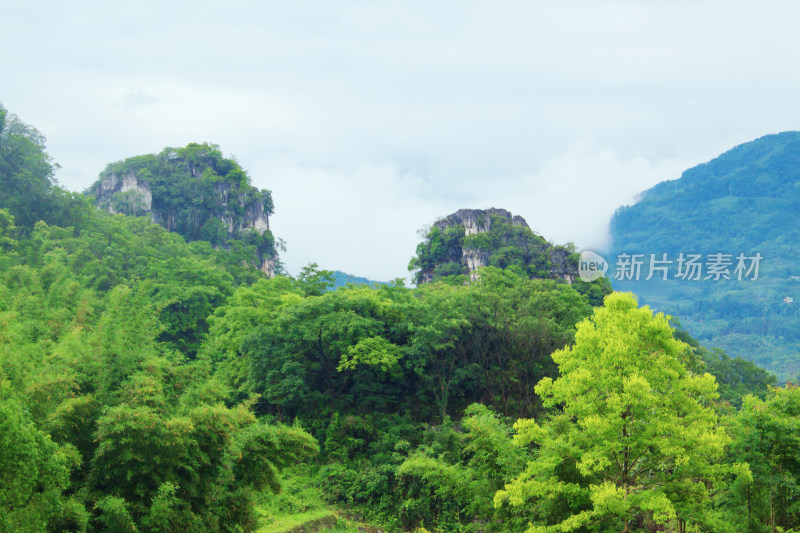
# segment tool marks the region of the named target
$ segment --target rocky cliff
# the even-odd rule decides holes
[[[189,144],[186,148],[176,149],[169,148],[156,155],[137,156],[109,165],[89,191],[94,196],[96,205],[111,212],[134,216],[148,216],[156,223],[182,235],[187,241],[204,240],[219,248],[229,249],[237,243],[255,248],[253,261],[269,277],[274,276],[277,260],[275,241],[269,226],[269,217],[273,209],[271,193],[251,186],[247,175],[235,160],[224,158],[216,145]]]
[[[152,215],[152,193],[149,183],[145,181],[139,181],[132,171],[122,177],[112,172],[105,176],[99,183],[95,191],[97,205],[106,209],[112,213],[119,213],[137,216],[148,214]],[[125,205],[119,205],[119,201],[124,199]],[[115,195],[118,202],[115,202]]]
[[[491,208],[486,210],[474,209],[462,209],[435,222],[426,234],[425,240],[417,248],[417,254],[409,266],[410,270],[416,270],[416,283],[426,283],[448,275],[472,274],[479,268],[492,265],[501,268],[515,267],[521,269],[533,278],[561,279],[571,284],[577,275],[577,262],[572,248],[552,245],[531,230],[525,219],[504,209]]]

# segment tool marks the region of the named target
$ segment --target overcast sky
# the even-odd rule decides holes
[[[61,166],[57,180],[69,190],[84,191],[109,162],[192,142],[213,142],[238,159],[257,187],[272,189],[276,206],[271,228],[289,246],[282,258],[292,274],[307,262],[383,280],[405,275],[422,227],[460,208],[502,207],[523,216],[532,228],[551,241],[601,249],[606,243],[609,218],[618,206],[631,203],[639,192],[739,144],[772,132],[800,129],[800,31],[800,2],[668,1],[626,2],[466,2],[235,1],[3,2],[0,38],[0,103],[47,136],[49,152]]]

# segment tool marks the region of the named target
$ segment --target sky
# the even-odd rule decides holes
[[[615,208],[635,202],[637,194],[735,146],[770,133],[800,129],[800,72],[798,68],[800,3],[793,1],[492,1],[321,2],[226,1],[4,1],[0,45],[0,104],[46,135],[48,151],[61,167],[56,176],[61,186],[77,192],[89,187],[108,163],[193,142],[212,142],[241,163],[255,186],[272,190],[276,208],[270,226],[288,247],[281,257],[292,275],[308,262],[381,281],[404,276],[423,228],[460,208],[504,208],[524,217],[531,228],[551,241],[602,250],[608,242],[608,225]]]

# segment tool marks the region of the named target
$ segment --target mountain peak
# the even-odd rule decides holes
[[[193,143],[184,148],[167,148],[160,153],[132,157],[107,166],[89,192],[94,194],[96,205],[111,212],[134,216],[148,216],[156,223],[183,236],[188,241],[206,240],[216,247],[229,249],[234,240],[255,247],[257,257],[253,259],[262,271],[270,277],[274,276],[277,257],[274,237],[269,228],[269,215],[273,212],[272,193],[251,186],[248,176],[235,160],[223,157],[217,145]]]
[[[409,270],[417,270],[415,277],[418,284],[429,282],[451,275],[471,274],[479,268],[486,266],[505,268],[513,267],[521,270],[530,277],[560,279],[572,284],[577,272],[577,263],[573,256],[574,250],[567,246],[554,246],[532,231],[523,217],[514,215],[505,209],[490,208],[486,209],[461,209],[436,221],[428,231],[423,242],[418,245],[416,257],[412,259]]]

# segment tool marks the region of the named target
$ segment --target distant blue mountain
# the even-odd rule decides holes
[[[687,331],[708,346],[716,346],[774,372],[783,380],[796,378],[800,372],[800,131],[766,136],[738,146],[714,159],[684,172],[679,179],[660,183],[644,193],[640,202],[617,210],[611,222],[612,249],[611,258],[617,257],[615,272],[609,272],[614,289],[636,292],[642,302],[679,318]],[[619,271],[620,253],[640,254],[643,261],[641,279],[613,279]],[[700,255],[703,270],[699,280],[680,278],[678,270],[680,253]],[[761,256],[758,280],[739,280],[735,271],[739,254],[749,257]],[[649,274],[650,255],[670,261],[667,281],[660,280],[664,272],[660,269],[648,283],[642,279]],[[709,264],[722,253],[724,275],[715,281]]]
[[[334,284],[331,290],[335,290],[336,288],[345,286],[350,283],[358,285],[365,284],[371,286],[389,285],[389,282],[376,281],[363,277],[357,276],[340,271],[333,271],[334,279]]]

